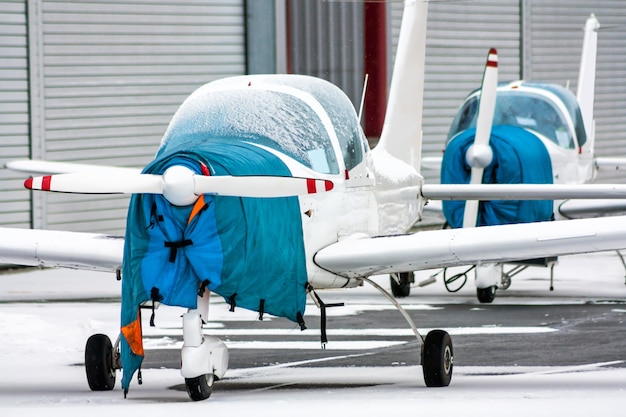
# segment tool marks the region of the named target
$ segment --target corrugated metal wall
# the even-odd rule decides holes
[[[626,2],[583,0],[477,0],[472,2],[430,2],[428,20],[424,120],[424,155],[437,155],[443,147],[449,124],[466,94],[480,85],[486,53],[490,47],[497,47],[499,54],[500,80],[527,79],[568,84],[575,93],[579,67],[584,24],[590,13],[595,13],[601,24],[598,46],[595,113],[596,119],[596,152],[597,156],[626,155]],[[389,50],[394,53],[401,20],[402,2],[394,2],[390,4],[392,46]],[[626,182],[622,172],[600,173],[598,182]],[[439,175],[425,171],[425,176],[430,180],[437,180]]]
[[[312,75],[328,80],[341,87],[352,100],[355,106],[358,107],[363,87],[363,4],[359,2],[336,2],[301,0],[289,0],[288,5],[288,15],[290,31],[290,44],[287,51],[290,62],[289,69],[291,73]]]
[[[525,0],[523,4],[528,29],[525,41],[525,77],[559,83],[565,86],[569,81],[572,91],[576,92],[584,23],[591,13],[595,14],[601,25],[598,35],[598,45],[595,102],[596,136],[596,156],[619,156],[626,155],[626,2],[613,0],[598,1],[586,0],[559,0],[533,1]],[[597,180],[603,182],[626,182],[626,176],[623,171],[600,173]]]
[[[32,105],[38,110],[33,125],[41,124],[42,129],[33,132],[33,157],[53,160],[117,165],[142,166],[151,159],[170,118],[184,98],[200,85],[218,78],[245,73],[245,52],[243,0],[226,0],[220,1],[188,0],[183,3],[167,0],[110,0],[106,2],[86,0],[80,2],[36,0],[39,13],[31,7],[28,18],[43,41],[39,44],[31,42],[31,57],[31,84],[42,91],[40,96],[33,96]],[[34,214],[34,226],[56,229],[122,232],[124,228],[127,203],[127,197],[63,195],[37,193]]]
[[[28,50],[27,45],[26,0],[4,1],[0,6],[0,167],[8,160],[19,158],[25,158],[29,156]],[[17,173],[0,169],[0,224],[21,227],[30,227],[30,209],[29,192],[23,188],[23,178]]]
[[[198,86],[219,77],[245,73],[245,0],[188,0],[181,4],[172,0],[114,0],[106,1],[0,0],[0,161],[28,157],[120,165],[142,165],[150,159],[171,116],[182,100]],[[493,45],[500,51],[500,79],[533,78],[563,83],[576,83],[584,20],[593,11],[603,27],[599,33],[598,74],[596,91],[597,149],[599,155],[626,155],[626,38],[623,25],[626,20],[626,2],[582,0],[478,0],[471,2],[431,2],[429,12],[425,98],[424,155],[440,153],[451,119],[466,94],[480,84],[486,52]],[[289,12],[291,71],[321,76],[344,88],[357,106],[360,100],[363,79],[362,2],[288,1]],[[30,194],[22,188],[22,175],[0,170],[0,225],[31,226],[40,227],[120,233],[124,228],[127,198],[34,194],[31,210]],[[401,16],[402,1],[389,2],[390,54],[394,54]],[[600,176],[602,180],[622,180],[620,173]]]

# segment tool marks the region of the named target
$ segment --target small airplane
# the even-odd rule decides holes
[[[443,156],[424,158],[423,162],[426,166],[440,170],[442,184],[516,183],[563,184],[585,184],[593,181],[599,169],[622,169],[626,167],[626,158],[594,158],[595,124],[593,115],[596,63],[597,35],[600,24],[593,13],[586,21],[576,97],[566,88],[557,84],[523,81],[497,83],[497,54],[494,48],[490,52],[481,87],[468,95],[454,118],[449,131]],[[550,200],[524,201],[497,200],[485,201],[443,201],[442,209],[447,225],[454,228],[545,221],[553,219],[579,218],[626,212],[626,202],[619,200],[584,200],[576,199]],[[475,282],[478,300],[485,303],[492,302],[498,288],[507,289],[511,282],[511,277],[531,265],[549,266],[552,284],[555,256],[518,263],[509,271],[505,273],[502,263],[475,265]],[[391,284],[396,296],[406,296],[410,290],[410,280],[405,276],[401,284]],[[484,116],[482,124],[477,121]]]
[[[87,380],[92,390],[113,390],[118,369],[122,370],[122,387],[125,396],[143,358],[141,310],[163,304],[188,308],[182,319],[181,373],[191,400],[208,399],[215,382],[225,376],[229,353],[221,340],[203,334],[202,326],[208,319],[209,294],[213,292],[225,298],[233,310],[238,307],[287,318],[303,327],[307,292],[325,309],[315,290],[325,288],[349,288],[371,283],[392,301],[394,297],[368,277],[375,274],[392,274],[449,266],[618,249],[626,246],[626,232],[623,227],[626,217],[427,231],[411,234],[407,232],[420,218],[426,199],[501,199],[538,198],[626,198],[626,186],[484,185],[425,184],[419,172],[427,10],[428,2],[406,1],[386,116],[380,144],[370,151],[352,103],[340,89],[321,79],[298,75],[259,75],[231,77],[204,85],[190,95],[174,115],[153,161],[142,170],[89,167],[31,161],[9,165],[32,171],[56,170],[61,173],[27,179],[25,184],[29,189],[70,193],[131,193],[125,238],[106,235],[44,230],[0,228],[0,263],[115,271],[122,279],[121,332],[114,346],[106,335],[94,335],[86,342],[85,357]],[[425,385],[432,387],[448,386],[451,381],[454,362],[452,340],[445,330],[433,330],[423,337],[407,313],[396,303],[418,338]]]

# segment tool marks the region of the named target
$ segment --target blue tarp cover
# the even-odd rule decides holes
[[[140,365],[143,358],[141,339],[139,304],[154,298],[167,305],[195,308],[200,285],[208,279],[208,289],[222,296],[232,305],[298,321],[304,313],[306,302],[305,286],[307,279],[299,203],[297,197],[279,198],[249,198],[204,196],[204,209],[192,217],[192,206],[174,207],[160,195],[141,194],[131,197],[128,216],[123,267],[122,296],[122,334],[121,349],[123,368],[122,386],[126,393],[133,375]],[[268,175],[291,176],[290,171],[279,158],[257,146],[235,139],[226,138],[194,141],[192,137],[187,143],[194,142],[193,151],[184,145],[162,149],[154,160],[144,169],[145,173],[161,174],[171,165],[184,165],[200,174],[202,164],[209,168],[211,175]]]
[[[512,184],[522,183],[531,184],[543,184],[552,183],[552,169],[550,157],[543,143],[533,134],[522,128],[502,125],[493,127],[489,143],[493,152],[493,162],[484,170],[483,183]],[[553,202],[544,200],[494,200],[480,202],[477,226],[546,221],[552,219],[553,209]],[[443,159],[441,169],[441,184],[465,184],[470,182],[471,169],[465,160],[466,151],[474,142],[475,132],[474,128],[460,133],[448,143]],[[443,214],[452,228],[462,227],[465,201],[443,201]]]

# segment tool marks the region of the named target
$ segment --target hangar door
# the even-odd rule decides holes
[[[12,159],[29,157],[29,135],[27,45],[26,4],[24,0],[4,2],[0,8],[0,67],[0,166]],[[23,227],[30,227],[30,204],[28,191],[24,189],[22,175],[0,168],[0,225]]]
[[[152,158],[171,117],[184,98],[202,84],[228,75],[239,75],[245,73],[244,0],[225,0],[218,2],[191,0],[182,3],[171,0],[84,0],[80,2],[37,0],[29,2],[27,19],[30,26],[31,128],[31,150],[33,158],[63,161],[128,166],[142,166]],[[33,197],[33,226],[54,229],[122,233],[125,227],[127,197],[64,195],[37,193]]]
[[[596,132],[596,156],[626,156],[626,60],[626,38],[623,31],[623,23],[626,16],[626,2],[583,0],[564,2],[560,0],[478,0],[470,2],[431,2],[429,6],[427,38],[424,116],[424,155],[440,155],[444,146],[449,124],[465,96],[480,85],[487,51],[491,47],[497,47],[499,54],[499,79],[503,81],[521,79],[550,82],[567,85],[575,94],[578,74],[585,21],[594,12],[599,21],[595,106]],[[402,3],[391,2],[390,6],[391,14],[391,54],[394,55],[402,12]],[[598,182],[626,182],[621,171],[599,173]],[[438,181],[438,173],[424,171],[425,176],[430,180]]]

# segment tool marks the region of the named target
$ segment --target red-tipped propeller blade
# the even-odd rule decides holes
[[[195,176],[195,194],[212,194],[226,196],[257,197],[277,197],[294,196],[312,194],[330,191],[335,187],[333,181],[312,178],[292,177],[262,176]]]
[[[471,171],[470,184],[478,184],[482,183],[484,168],[491,163],[492,155],[491,149],[489,143],[495,110],[497,92],[498,70],[498,60],[496,48],[493,48],[489,51],[483,76],[479,106],[474,144],[469,148],[466,156],[466,160],[471,167]],[[463,223],[463,227],[473,227],[476,225],[478,213],[478,201],[474,200],[468,200],[465,204]]]
[[[311,178],[270,176],[205,176],[195,174],[187,168],[179,166],[172,166],[162,175],[123,173],[74,173],[44,176],[27,179],[24,184],[26,188],[34,190],[89,194],[126,194],[130,193],[163,194],[172,204],[181,206],[193,203],[200,194],[211,194],[225,196],[266,198],[271,197],[284,197],[304,195],[331,191],[334,186],[333,181]]]

